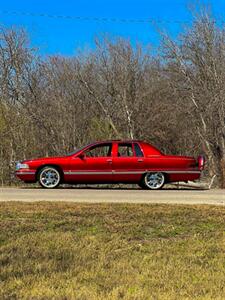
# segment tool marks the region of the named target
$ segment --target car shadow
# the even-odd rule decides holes
[[[133,190],[148,191],[152,191],[150,190],[145,190],[137,186],[138,187],[134,186],[108,186],[82,185],[76,186],[78,185],[62,185],[58,187],[55,189],[60,190],[110,190],[121,190],[125,191]],[[172,187],[168,187],[164,186],[161,190],[162,191],[191,191],[195,190],[202,191],[208,190],[207,188],[199,187],[178,187],[176,186]],[[23,189],[28,189],[41,190],[45,190],[40,186],[21,186],[18,188]]]

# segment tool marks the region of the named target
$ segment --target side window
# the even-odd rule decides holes
[[[118,144],[118,157],[130,157],[134,156],[133,152],[132,145],[131,143],[127,144]]]
[[[135,153],[137,157],[143,157],[144,156],[142,151],[139,145],[140,144],[134,143],[134,147]]]
[[[94,146],[90,148],[85,152],[85,156],[88,157],[109,157],[111,156],[112,144],[103,144],[105,145],[100,145]]]

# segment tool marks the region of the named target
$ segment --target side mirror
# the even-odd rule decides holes
[[[84,153],[80,153],[78,156],[79,158],[83,160],[84,158],[85,160],[85,154]]]

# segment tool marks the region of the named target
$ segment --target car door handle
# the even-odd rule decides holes
[[[108,164],[109,163],[112,163],[112,160],[111,159],[107,159]]]
[[[143,159],[139,159],[136,161],[140,162],[143,162]]]

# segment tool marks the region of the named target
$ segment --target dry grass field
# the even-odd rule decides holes
[[[27,203],[5,202],[0,204],[0,299],[77,299],[88,300],[127,299],[131,300],[154,299],[225,299],[225,207],[203,206],[154,205],[136,204],[81,204],[38,202],[40,203]]]

